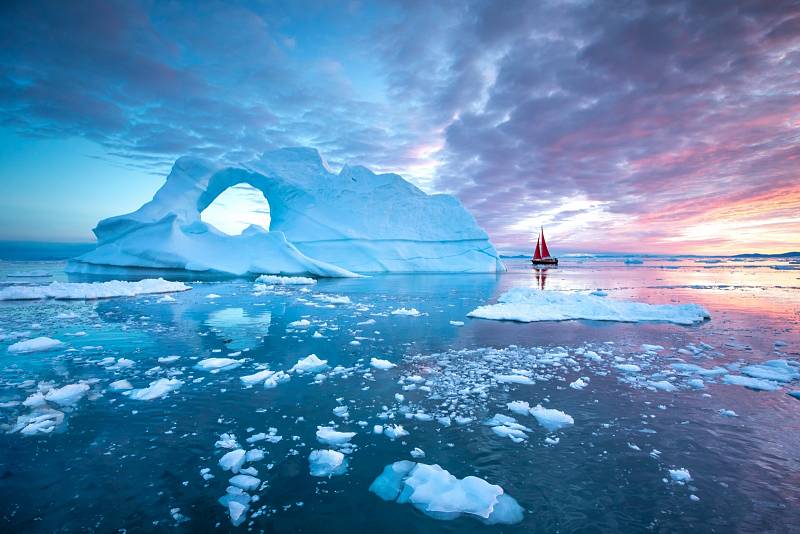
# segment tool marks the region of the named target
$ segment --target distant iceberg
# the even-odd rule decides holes
[[[345,167],[337,174],[331,172],[315,149],[288,148],[265,153],[260,159],[236,166],[227,166],[189,157],[180,158],[153,199],[134,212],[100,221],[94,231],[98,241],[97,248],[71,261],[66,270],[71,273],[104,274],[125,268],[175,269],[243,275],[249,273],[343,277],[361,273],[406,272],[494,272],[506,270],[486,234],[455,197],[447,195],[428,195],[395,174],[375,174],[364,167]],[[202,221],[200,215],[223,191],[240,184],[249,184],[263,193],[270,206],[270,231],[253,225],[233,237]]]

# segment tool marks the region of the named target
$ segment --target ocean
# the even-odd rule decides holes
[[[484,275],[396,275],[320,280],[314,285],[261,285],[251,278],[189,280],[187,292],[90,300],[0,300],[0,523],[5,531],[222,531],[543,532],[792,532],[800,525],[800,401],[789,394],[800,389],[792,373],[800,356],[800,266],[790,258],[645,258],[639,265],[618,257],[564,258],[558,268],[536,271],[523,259],[508,259],[509,273]],[[695,324],[570,320],[523,323],[469,318],[468,313],[516,287],[657,304],[699,304],[711,318]],[[24,247],[9,254],[7,244],[1,248],[0,289],[71,281],[63,272],[64,258],[83,249],[68,246]],[[464,477],[479,477],[514,499],[523,510],[518,522],[488,526],[479,513],[447,514],[428,502],[438,496],[481,504],[482,493],[460,493]],[[453,476],[430,480],[430,494],[385,500],[369,489],[387,466],[402,460],[439,466]],[[263,459],[247,462],[252,488],[221,467],[220,458],[237,449],[263,451]],[[314,450],[344,451],[345,464],[330,476],[312,476],[309,457]],[[51,350],[26,353],[11,352],[12,345],[38,336],[62,342]],[[50,431],[25,436],[20,426],[32,412],[57,422]],[[355,433],[345,444],[322,443],[319,427]],[[247,493],[241,526],[233,526],[230,499]],[[273,384],[244,378],[267,370],[286,373]],[[554,430],[536,407],[567,422]],[[301,374],[312,353],[325,363]]]

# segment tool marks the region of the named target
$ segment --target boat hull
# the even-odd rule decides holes
[[[549,258],[545,259],[531,260],[532,265],[535,266],[558,265],[558,259],[556,258]]]

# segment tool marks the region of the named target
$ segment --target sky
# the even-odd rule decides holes
[[[98,219],[132,211],[151,198],[177,157],[188,154],[232,163],[245,162],[264,151],[285,146],[316,147],[334,170],[346,163],[364,165],[377,172],[397,172],[427,192],[453,193],[470,210],[500,250],[528,250],[543,225],[552,251],[691,253],[781,252],[800,249],[800,3],[778,0],[540,1],[224,2],[83,0],[79,2],[15,1],[0,2],[0,240],[89,241]],[[253,202],[252,214],[268,217],[263,198]],[[225,225],[224,211],[203,215]]]

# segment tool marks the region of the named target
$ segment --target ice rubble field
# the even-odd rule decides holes
[[[128,420],[154,448],[178,438],[179,457],[173,494],[159,495],[159,524],[204,528],[224,520],[235,526],[256,526],[261,518],[274,518],[348,496],[371,508],[385,500],[384,512],[401,521],[411,520],[408,510],[416,510],[428,521],[458,519],[467,529],[487,524],[537,524],[541,503],[525,489],[537,472],[535,459],[525,471],[496,471],[454,454],[476,448],[558,457],[558,451],[593,450],[593,441],[612,438],[624,444],[624,451],[603,451],[594,462],[624,454],[634,457],[644,487],[661,486],[662,498],[700,503],[717,498],[700,461],[669,445],[680,422],[665,429],[657,424],[685,399],[700,403],[715,424],[736,425],[743,409],[727,402],[741,394],[790,399],[800,388],[800,369],[791,345],[776,339],[769,356],[758,356],[738,341],[666,343],[682,336],[632,336],[614,341],[510,344],[419,350],[413,341],[434,317],[444,317],[433,334],[456,336],[470,328],[526,328],[465,317],[477,304],[468,298],[454,312],[453,296],[433,306],[427,300],[328,290],[312,280],[264,278],[252,282],[176,285],[171,295],[143,295],[125,282],[115,282],[122,299],[94,302],[59,303],[43,288],[35,303],[6,302],[16,313],[1,315],[0,350],[5,352],[0,402],[6,444],[57,443],[77,432],[106,433],[102,426]],[[685,309],[694,324],[710,314],[698,307],[670,306],[660,315],[631,302],[615,320],[669,320]],[[303,472],[289,479],[317,489],[292,503],[281,497],[287,475],[282,466],[303,464]],[[283,358],[270,361],[256,355],[260,343],[271,338],[291,347]],[[554,292],[565,310],[576,309],[574,317],[586,317],[586,293],[575,294],[573,300]],[[58,293],[91,298],[110,297],[109,291],[62,284]],[[144,449],[113,452],[147,473]],[[623,399],[636,399],[642,413],[625,419],[614,406]],[[529,305],[534,292],[511,290],[497,300]],[[288,305],[299,312],[279,325],[274,311]],[[193,488],[202,505],[178,498],[181,488]],[[184,330],[171,317],[177,312],[195,326]],[[189,313],[194,308],[204,309],[200,324]],[[337,491],[336,480],[355,480]],[[217,508],[203,509],[211,495]],[[153,283],[152,292],[161,293],[165,286]],[[226,339],[225,343],[205,344],[211,338]],[[96,336],[109,343],[108,348],[94,342]],[[610,320],[604,308],[598,320]],[[600,479],[594,491],[608,486]]]

